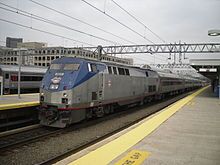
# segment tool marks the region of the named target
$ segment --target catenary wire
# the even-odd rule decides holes
[[[118,20],[105,12],[104,12],[90,3],[85,0],[80,0],[85,3],[91,7],[107,16],[117,22],[123,26],[127,28],[133,32],[140,36],[146,40],[154,44],[156,44],[154,42],[148,39],[144,36],[134,30]],[[167,59],[168,58],[162,55],[160,56],[163,57]]]
[[[143,38],[149,42],[153,44],[155,44],[155,43],[144,36],[138,32],[126,25],[110,15],[105,12],[104,12],[90,3],[84,0],[80,0],[85,3],[91,7],[107,16],[121,25],[125,27],[139,36]]]
[[[25,16],[36,19],[42,21],[46,22],[45,21],[47,22],[45,23],[50,23],[51,25],[51,23],[57,26],[59,26],[67,28],[71,30],[71,28],[67,27],[64,26],[58,23],[44,18],[33,14],[27,12],[19,9],[17,8],[12,7],[8,5],[4,4],[0,2],[0,4],[1,4],[14,9],[17,10],[17,12],[11,10],[7,9],[6,10]],[[42,32],[46,32],[45,31],[39,30],[35,28],[27,27],[32,29],[35,30]],[[71,39],[63,36],[62,36],[54,34],[57,36],[64,38]],[[164,61],[164,60],[157,57],[156,58],[162,61]],[[23,13],[19,13],[18,13],[18,11],[19,11],[24,12]],[[28,15],[25,15],[23,14],[24,13],[30,14]],[[133,57],[135,58],[140,60],[140,59],[140,58]],[[5,9],[5,8],[0,7],[0,8]],[[32,17],[34,16],[38,18],[36,18]],[[141,59],[141,60],[145,60],[143,59]],[[32,16],[28,16],[30,15],[31,15]],[[46,33],[48,33],[47,31]],[[52,34],[51,32],[50,34]],[[74,41],[76,41],[75,39]]]
[[[48,9],[55,12],[65,16],[72,19],[84,24],[91,27],[99,30],[106,33],[118,38],[125,41],[129,43],[135,44],[137,44],[129,40],[117,35],[103,29],[88,23],[79,19],[69,15],[56,9],[50,7],[40,3],[33,0],[30,0],[31,2],[36,4],[40,6]]]
[[[63,38],[76,42],[87,45],[92,46],[96,46],[85,42],[84,42],[77,40],[67,37],[60,35],[54,33],[39,29],[32,27],[27,26],[22,24],[7,20],[0,18],[0,21],[6,22],[12,24],[22,27],[30,29],[36,31],[41,32],[43,33],[52,35],[58,37]]]
[[[92,34],[87,33],[76,29],[74,29],[68,26],[63,25],[54,21],[47,19],[44,18],[28,12],[18,9],[8,5],[6,5],[0,2],[1,5],[4,5],[10,8],[12,8],[18,11],[14,11],[3,7],[0,7],[1,9],[21,15],[27,17],[34,19],[50,24],[71,30],[85,35],[99,39],[107,42],[120,45],[120,44],[110,40],[108,40],[104,38],[96,36]],[[25,13],[27,14],[24,14]]]
[[[72,19],[79,20],[75,18],[66,14],[55,9],[42,4],[33,0],[28,0],[38,5],[53,11],[68,17]],[[157,57],[156,58],[161,60],[163,60]],[[167,57],[162,56],[162,57],[167,58]],[[153,43],[152,40],[151,43]],[[101,9],[100,11],[102,12]],[[81,21],[80,19],[79,21]],[[83,23],[85,23],[84,21]]]
[[[135,20],[142,25],[153,34],[159,39],[163,42],[166,43],[164,39],[162,39],[159,35],[154,32],[147,26],[139,20],[129,12],[116,2],[117,1],[111,0],[112,2],[122,10],[125,12],[131,17]]]

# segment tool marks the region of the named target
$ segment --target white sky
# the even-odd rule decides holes
[[[220,37],[211,37],[207,35],[209,29],[220,29],[220,0],[114,0],[119,4],[155,32],[168,43],[181,42],[191,43],[220,42]],[[80,0],[37,0],[38,2],[56,9],[74,17],[82,20],[138,44],[150,44],[150,43],[128,29],[122,26],[101,13],[92,8]],[[71,19],[37,5],[28,0],[0,0],[3,3],[60,23],[67,26],[116,42],[122,44],[131,44],[111,35],[102,32]],[[24,42],[31,41],[47,42],[49,46],[65,46],[67,47],[82,46],[82,44],[65,39],[38,32],[0,21],[0,45],[4,45],[3,40],[4,42],[7,36],[12,37],[23,38]],[[47,24],[42,22],[0,9],[0,18],[8,20],[61,35],[88,43],[94,45],[112,45],[112,43],[107,42],[66,29]],[[145,36],[155,43],[163,43],[159,39],[134,20],[118,7],[110,0],[86,0],[108,14]],[[140,54],[138,55],[129,55],[134,57],[135,63],[154,63],[154,56],[145,54]],[[189,58],[220,58],[220,54],[211,54],[191,55],[190,53]],[[163,61],[156,59],[155,63],[163,63],[167,60]],[[160,55],[156,54],[160,58],[165,58]],[[83,46],[89,46],[84,44]],[[167,57],[169,55],[163,55]]]

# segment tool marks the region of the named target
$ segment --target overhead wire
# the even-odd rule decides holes
[[[107,16],[121,25],[125,27],[136,34],[142,38],[143,38],[149,42],[153,44],[155,44],[155,43],[144,36],[138,32],[126,25],[118,20],[112,16],[108,14],[105,12],[104,12],[90,3],[84,0],[80,0],[85,3],[91,7]]]
[[[129,12],[116,2],[117,1],[111,0],[112,2],[122,10],[125,12],[131,17],[139,23],[145,27],[143,28],[145,28],[151,32],[153,34],[159,39],[163,42],[165,43],[167,42],[163,39],[157,34],[146,25],[139,20]]]
[[[48,9],[55,12],[70,18],[78,21],[85,24],[93,27],[102,31],[103,31],[103,30],[99,28],[87,23],[83,21],[73,17],[69,15],[58,10],[45,5],[40,3],[33,0],[28,0],[38,5]],[[162,61],[165,61],[163,59],[156,57],[158,59]],[[118,38],[122,39],[124,38],[122,38],[118,36],[117,35]],[[155,43],[149,40],[151,43],[155,44]],[[105,32],[109,33],[110,32],[105,31]],[[124,39],[124,40],[128,41],[129,40]],[[115,36],[115,35],[111,33],[111,34]],[[131,42],[134,44],[136,43]],[[98,7],[97,9],[99,10]],[[102,12],[101,9],[100,11]],[[143,60],[142,58],[141,60]]]
[[[67,37],[60,35],[50,32],[36,28],[27,26],[22,24],[7,20],[0,18],[0,21],[6,22],[12,24],[22,27],[30,29],[36,31],[41,32],[43,33],[52,35],[58,37],[63,38],[76,42],[87,45],[92,46],[96,46],[89,43],[77,40]]]
[[[113,3],[126,13],[136,21],[143,26],[144,26],[144,28],[148,30],[153,34],[164,43],[165,43],[167,42],[163,39],[157,34],[146,25],[139,20],[129,12],[120,5],[114,0],[111,0]],[[166,58],[168,58],[162,55],[160,56],[162,56]]]
[[[110,15],[105,12],[104,12],[90,3],[85,0],[80,0],[85,3],[91,7],[107,16],[120,24],[130,30],[146,40],[155,45],[155,43],[144,36],[142,35],[138,32],[126,25]],[[162,57],[166,58],[168,57],[164,57],[162,54]]]
[[[77,21],[81,23],[91,27],[99,30],[103,32],[111,35],[120,39],[129,43],[135,44],[137,44],[127,39],[115,34],[105,30],[101,28],[88,23],[84,21],[69,15],[65,13],[51,7],[45,5],[41,3],[37,2],[33,0],[28,0],[31,1],[33,3],[45,8],[49,9],[50,10],[65,16],[72,19]]]
[[[16,10],[17,10],[17,12],[4,8],[0,7],[1,8],[5,10],[7,10],[15,13],[20,14],[24,16],[39,20],[40,21],[42,21],[48,23],[53,24],[57,26],[63,27],[68,29],[71,30],[71,28],[60,24],[54,21],[52,21],[48,19],[46,19],[42,17],[27,12],[11,6],[4,4],[0,2],[0,4],[4,5],[10,8],[12,8]],[[45,33],[59,37],[66,38],[66,39],[81,43],[92,46],[94,46],[94,45],[84,42],[69,38],[70,37],[67,37],[46,31],[39,29],[35,28],[20,24],[15,22],[9,21],[2,19],[0,19],[2,21],[3,21],[17,25],[17,26],[21,26],[27,28],[37,31]],[[18,13],[18,11],[23,12],[23,13]],[[29,14],[29,15],[22,14],[24,13]],[[139,58],[134,57],[137,59]],[[159,59],[158,57],[157,59]],[[143,60],[142,58],[141,60]],[[161,61],[163,61],[162,59]]]
[[[95,35],[91,34],[75,29],[68,26],[63,25],[57,22],[47,19],[31,13],[27,12],[11,6],[5,4],[0,2],[0,4],[6,6],[15,10],[17,11],[15,11],[2,7],[0,7],[1,9],[21,15],[27,17],[40,21],[50,24],[71,30],[85,35],[99,39],[107,42],[120,45],[119,43],[109,40],[106,39]]]

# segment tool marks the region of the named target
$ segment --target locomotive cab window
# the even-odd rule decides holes
[[[88,68],[89,72],[97,72],[98,71],[97,66],[96,64],[92,64],[88,63]]]
[[[61,69],[61,64],[51,64],[50,69],[53,70],[57,70]]]
[[[65,64],[64,66],[64,70],[78,71],[77,70],[79,69],[80,65],[81,64]]]

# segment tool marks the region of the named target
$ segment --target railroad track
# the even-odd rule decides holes
[[[101,141],[108,138],[109,137],[128,128],[133,125],[141,121],[147,117],[148,117],[153,114],[168,106],[173,103],[179,100],[189,94],[188,92],[187,94],[183,94],[174,98],[170,99],[171,100],[162,101],[162,104],[153,112],[147,115],[142,117],[137,120],[130,122],[123,126],[117,129],[102,136],[95,138],[97,139],[92,139],[84,144],[82,144],[77,147],[70,149],[69,149],[65,152],[59,154],[46,160],[39,163],[37,164],[40,165],[48,165],[53,164],[57,162],[82,150],[87,148],[88,147]],[[128,111],[133,111],[133,109],[132,109]],[[151,106],[150,104],[149,106]],[[154,103],[155,105],[155,102]]]
[[[117,113],[101,118],[95,119],[97,120],[92,120],[75,124],[70,127],[63,129],[59,129],[48,127],[44,127],[38,128],[31,130],[26,131],[12,135],[0,137],[0,153],[4,155],[10,153],[9,151],[14,148],[29,144],[30,143],[37,142],[45,139],[46,138],[48,139],[55,136],[59,138],[60,136],[62,139],[62,135],[71,131],[73,132],[77,132],[81,133],[81,128],[85,128],[97,124],[101,122],[110,120],[114,118],[121,118],[125,116],[125,114],[129,114],[133,116],[132,112],[138,112],[135,110],[140,110],[139,106],[134,108],[131,108],[125,111],[121,111]],[[164,108],[189,94],[184,94],[171,98],[161,101],[154,102],[149,105],[142,106],[141,108],[144,109],[146,108],[151,109],[149,113],[145,115],[140,117],[134,121],[128,122],[122,126],[108,132],[107,131],[101,135],[93,137],[88,137],[91,139],[84,140],[70,148],[66,149],[58,154],[59,153],[51,154],[53,155],[43,160],[39,160],[36,164],[51,164],[63,159],[70,155],[71,155],[98,142],[119,132],[133,125],[147,117],[152,114],[155,113]]]
[[[0,152],[8,151],[13,148],[15,148],[33,141],[44,137],[47,136],[57,133],[60,130],[53,128],[47,127],[40,127],[42,126],[35,128],[28,130],[27,130],[20,132],[17,133],[17,132],[1,137],[0,138]]]

